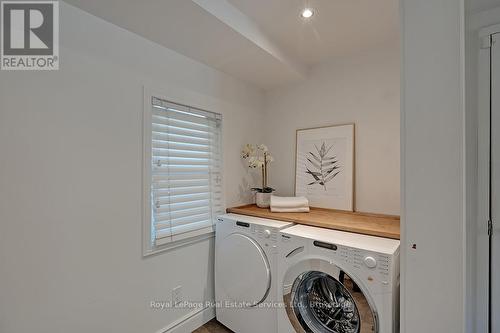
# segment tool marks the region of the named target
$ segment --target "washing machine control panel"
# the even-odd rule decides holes
[[[382,292],[386,290],[390,290],[391,278],[390,273],[392,269],[392,261],[391,256],[385,254],[373,252],[341,245],[337,245],[337,250],[325,252],[325,254],[335,259],[333,262],[338,261],[340,267],[345,267],[350,270],[378,290]]]
[[[349,264],[352,264],[354,268],[359,269],[365,268],[379,272],[384,274],[388,274],[390,267],[390,257],[384,254],[376,253],[371,252],[359,249],[342,246],[338,246],[338,255],[341,260],[342,261]]]

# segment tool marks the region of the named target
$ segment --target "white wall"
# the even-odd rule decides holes
[[[464,88],[464,23],[463,0],[402,0],[403,62],[402,95],[402,244],[401,271],[402,313],[402,333],[425,332],[450,332],[459,333],[465,331],[465,308],[464,304],[465,290],[465,189]],[[416,250],[411,249],[412,244],[416,244]]]
[[[481,267],[481,264],[478,265],[476,258],[477,248],[476,240],[477,232],[477,182],[477,156],[478,133],[477,128],[478,124],[477,109],[477,64],[477,54],[479,51],[479,40],[477,37],[477,31],[473,31],[469,28],[466,35],[466,137],[467,175],[466,191],[467,201],[470,205],[467,216],[466,245],[467,250],[466,265],[467,274],[466,279],[467,285],[466,296],[469,301],[466,303],[467,319],[467,332],[475,332],[474,322],[481,322],[472,318],[477,318],[474,314],[477,308],[477,302],[476,298],[480,290],[487,288],[487,284],[483,283],[479,285],[476,276],[480,273],[476,270]],[[468,18],[466,21],[470,27],[470,21]],[[487,320],[481,320],[482,323],[486,324]],[[485,262],[486,266],[482,265],[487,269],[487,259]],[[480,329],[477,332],[487,332]]]
[[[151,300],[170,300],[172,287],[183,285],[185,299],[194,301],[213,300],[213,239],[147,258],[141,258],[141,124],[143,105],[142,85],[171,96],[172,100],[223,113],[224,119],[225,184],[227,205],[248,203],[246,169],[240,160],[239,153],[242,143],[261,141],[262,103],[261,92],[234,79],[65,4],[61,2],[61,70],[52,72],[0,72],[0,333],[38,332],[43,333],[89,332],[150,333],[155,332],[188,314],[189,309],[153,310],[148,307]]]
[[[293,195],[295,178],[295,137],[297,129],[338,124],[355,123],[355,205],[357,211],[395,214],[399,214],[400,198],[400,147],[399,143],[400,129],[399,119],[400,109],[400,65],[399,40],[368,50],[360,54],[334,60],[329,63],[314,68],[308,79],[298,84],[275,90],[266,94],[265,142],[269,145],[275,160],[270,169],[270,185],[276,188],[279,195]]]

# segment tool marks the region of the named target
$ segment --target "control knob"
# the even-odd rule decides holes
[[[377,262],[374,257],[369,256],[364,259],[364,261],[365,265],[369,268],[375,268],[377,266]]]

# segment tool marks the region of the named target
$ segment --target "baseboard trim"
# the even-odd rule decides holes
[[[208,307],[201,309],[196,309],[177,320],[165,327],[155,333],[191,333],[196,329],[202,326],[207,322],[214,318],[215,318],[215,309],[212,307]]]

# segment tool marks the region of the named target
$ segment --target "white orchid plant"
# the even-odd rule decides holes
[[[270,154],[267,146],[263,144],[257,145],[250,144],[246,144],[242,151],[242,158],[247,160],[249,168],[257,169],[261,169],[262,173],[262,188],[252,188],[252,190],[262,193],[271,193],[275,190],[268,186],[267,182],[268,174],[268,167],[269,163],[273,162],[274,158]]]

